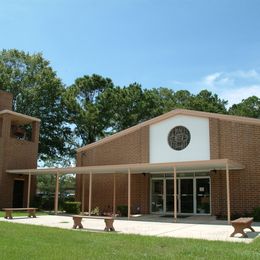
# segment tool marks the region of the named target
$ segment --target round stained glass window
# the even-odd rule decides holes
[[[191,139],[191,136],[189,131],[186,127],[182,126],[176,126],[169,132],[168,137],[168,143],[171,148],[178,151],[185,149],[189,144]]]

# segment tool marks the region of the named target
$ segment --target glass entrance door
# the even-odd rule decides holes
[[[23,206],[23,202],[24,186],[24,180],[14,180],[13,193],[13,207],[18,208],[22,208]]]
[[[197,178],[196,181],[196,194],[197,212],[195,213],[204,214],[209,214],[210,212],[210,179],[208,178]]]
[[[177,189],[176,193],[177,199],[177,214],[210,214],[210,178],[195,177],[191,178],[177,178]],[[151,179],[151,212],[154,213],[164,214],[168,213],[172,214],[174,211],[174,182],[173,178],[166,177],[161,178]]]
[[[174,180],[172,179],[166,179],[166,212],[170,213],[174,212]],[[179,181],[177,178],[177,213],[179,210],[179,199],[178,201],[179,193]]]
[[[152,213],[163,213],[164,211],[164,180],[162,179],[152,179],[151,186],[151,209]]]
[[[181,208],[181,213],[193,213],[194,209],[193,202],[194,195],[193,197],[193,179],[181,179],[180,182],[180,196],[181,202],[180,200]]]

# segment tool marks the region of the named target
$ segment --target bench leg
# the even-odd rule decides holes
[[[242,234],[242,237],[247,238],[248,237],[246,233],[245,233],[243,229],[245,228],[237,227],[233,229],[235,230],[234,231],[230,236],[230,237],[234,237],[234,235],[238,233]]]
[[[236,232],[234,231],[230,236],[230,237],[234,237],[234,235],[239,233],[242,234],[243,239],[244,238],[247,238],[248,236],[244,231]]]
[[[12,211],[5,211],[5,218],[8,219],[13,219],[12,215]]]
[[[73,229],[76,229],[78,227],[80,229],[84,228],[83,227],[82,222],[81,224],[82,218],[83,217],[73,217],[74,225],[73,224]]]
[[[248,236],[243,230],[240,232],[242,235],[242,237],[247,238]]]
[[[113,226],[114,219],[104,219],[106,226],[104,230],[107,231],[115,231],[115,230]]]
[[[255,232],[255,230],[251,227],[248,228],[253,232]]]
[[[31,217],[36,218],[35,211],[36,210],[28,210],[28,217],[31,218]]]
[[[251,227],[253,226],[251,226],[253,221],[249,223],[247,223],[249,224],[245,227],[248,228],[253,232],[255,232],[255,230]]]

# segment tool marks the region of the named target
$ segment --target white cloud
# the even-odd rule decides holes
[[[219,95],[223,99],[228,100],[228,106],[241,102],[242,100],[254,95],[260,97],[260,72],[254,69],[246,71],[241,70],[229,72],[217,72],[203,77],[201,81],[197,83],[202,85],[201,87],[203,88],[203,83],[207,88],[207,89]]]
[[[224,90],[218,94],[223,99],[228,100],[229,102],[228,106],[239,103],[244,99],[245,99],[251,96],[256,96],[260,97],[260,85],[254,85],[250,86],[247,86],[235,89],[229,90]]]
[[[200,80],[200,83],[214,88],[229,87],[236,87],[246,85],[249,83],[251,84],[255,84],[259,83],[260,85],[260,72],[257,72],[259,71],[252,69],[254,70],[243,71],[241,70],[229,72],[218,72],[210,74],[204,77]]]
[[[221,99],[228,100],[228,106],[231,106],[236,103],[240,103],[242,100],[254,95],[260,97],[260,71],[255,69],[249,70],[239,70],[228,72],[214,72],[208,75],[206,75],[200,79],[196,81],[190,82],[186,82],[172,81],[173,85],[180,87],[180,86],[184,89],[197,93],[204,89],[206,89],[218,95]]]
[[[221,76],[221,73],[217,72],[218,73],[214,73],[206,76],[202,79],[202,83],[208,86],[212,86],[210,87],[214,86],[214,84],[218,81],[220,76]]]
[[[229,73],[231,76],[240,78],[249,79],[255,79],[260,80],[260,73],[259,73],[254,69],[246,71],[244,71],[240,70]]]

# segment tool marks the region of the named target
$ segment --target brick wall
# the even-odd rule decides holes
[[[27,201],[28,175],[16,175],[10,174],[5,172],[6,169],[26,169],[37,168],[37,155],[38,145],[32,142],[10,138],[4,147],[4,161],[3,163],[0,186],[1,194],[0,207],[8,207],[12,206],[13,188],[13,183],[15,179],[19,179],[24,180],[24,206],[26,205]],[[35,179],[33,176],[31,184],[31,194],[33,195],[35,191]]]
[[[109,142],[84,151],[77,154],[77,166],[104,165],[145,163],[149,161],[149,127],[144,127],[140,129]],[[113,203],[113,174],[93,175],[92,190],[93,197],[92,208],[97,206],[102,210],[112,209]],[[139,206],[143,214],[149,212],[149,177],[147,173],[145,176],[142,174],[131,175],[131,203],[133,212]],[[127,174],[116,174],[116,205],[127,205],[127,189],[128,185],[127,180]],[[81,201],[82,176],[78,175],[77,178],[77,199]],[[88,210],[88,196],[89,178],[86,174],[85,181],[85,209]]]
[[[227,158],[242,163],[246,169],[230,171],[230,192],[231,214],[237,214],[241,215],[247,212],[251,213],[254,207],[260,206],[260,149],[260,126],[234,122],[222,121],[218,119],[210,119],[211,153],[211,159],[216,159]],[[226,188],[226,176],[225,171],[219,171],[216,173],[211,173],[212,203],[212,207],[213,215],[227,215]]]
[[[13,185],[15,179],[24,180],[23,206],[26,206],[27,202],[28,175],[15,175],[7,173],[6,172],[7,169],[29,169],[37,167],[38,140],[36,137],[34,142],[24,140],[20,140],[10,137],[11,125],[11,120],[9,115],[4,115],[2,121],[2,135],[0,138],[0,208],[5,207],[12,207],[13,197]],[[31,199],[33,194],[35,194],[36,186],[36,181],[34,177],[32,177],[31,184]],[[39,135],[38,126],[34,136],[38,137]]]
[[[230,170],[230,187],[231,215],[238,214],[242,215],[246,212],[251,212],[253,208],[260,205],[260,126],[238,122],[230,122],[225,120],[215,119],[209,119],[210,133],[210,147],[211,159],[222,159],[226,158],[239,162],[246,166],[244,170]],[[85,155],[81,152],[77,154],[77,166],[122,164],[148,162],[149,160],[149,131],[147,125],[146,127],[107,143],[102,144],[85,151]],[[211,172],[211,185],[212,215],[227,215],[226,189],[226,175],[225,171]],[[113,198],[113,179],[112,175],[95,175],[93,178],[93,198],[92,207],[99,206],[105,209],[112,206]],[[149,175],[144,176],[140,174],[132,176],[132,207],[140,206],[142,213],[149,213]],[[127,175],[117,175],[117,205],[127,205]],[[88,177],[85,178],[85,209],[88,210]],[[77,195],[79,200],[81,200],[81,176],[77,176]]]
[[[7,109],[8,110],[12,110],[12,105],[13,95],[11,93],[5,92],[0,90],[0,111],[3,110]]]
[[[140,163],[144,163],[149,161],[149,154],[148,127],[143,127],[143,128],[116,139],[110,142],[99,145],[84,152],[81,152],[81,165],[106,165],[123,164]]]
[[[100,174],[92,176],[92,209],[96,207],[103,211],[113,211],[113,188],[114,183],[113,174]],[[142,213],[147,213],[149,210],[149,176],[141,174],[132,174],[131,177],[131,212],[135,214],[139,207]],[[121,205],[127,205],[128,201],[128,178],[127,174],[116,174],[116,206]],[[89,205],[88,197],[89,193],[89,175],[85,175],[85,202],[84,206],[86,211],[88,211]],[[82,201],[81,200],[80,195],[78,200]]]

